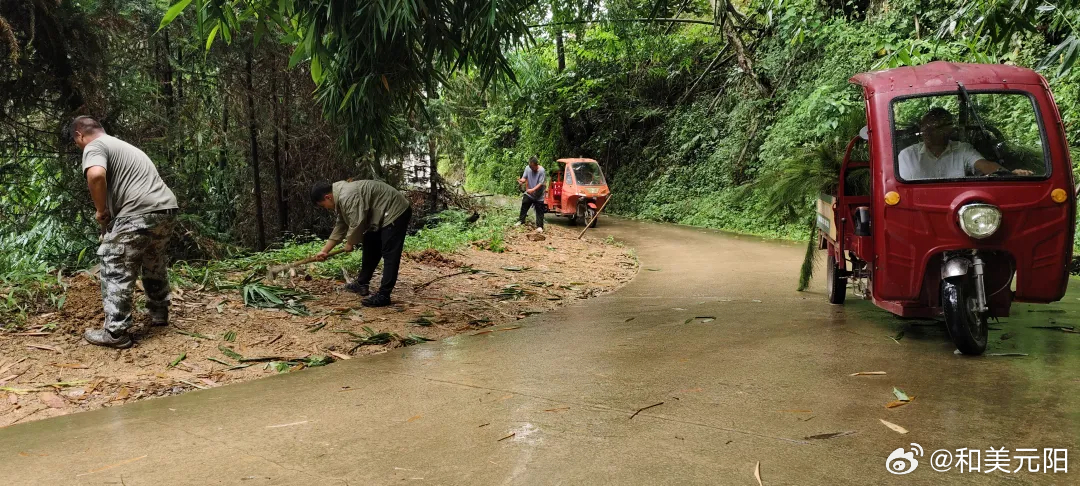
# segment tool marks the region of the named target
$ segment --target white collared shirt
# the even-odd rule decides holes
[[[924,143],[917,143],[902,150],[899,155],[899,169],[900,177],[905,180],[940,179],[962,178],[967,175],[965,171],[974,172],[974,163],[984,157],[968,143],[951,140],[941,156],[935,156],[931,151],[927,150]]]

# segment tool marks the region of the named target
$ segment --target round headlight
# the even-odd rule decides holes
[[[1000,227],[1001,219],[1001,213],[997,207],[987,204],[969,204],[960,208],[958,213],[961,229],[968,235],[973,238],[980,239],[991,236]]]

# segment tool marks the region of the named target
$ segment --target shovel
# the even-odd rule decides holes
[[[297,266],[311,263],[317,261],[317,257],[313,256],[307,258],[283,265],[268,267],[268,279],[271,280],[279,274],[289,270]],[[327,258],[329,258],[339,254],[345,251],[344,247],[328,253]]]

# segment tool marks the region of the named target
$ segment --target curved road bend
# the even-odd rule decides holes
[[[636,279],[617,292],[521,321],[522,328],[476,336],[467,335],[303,372],[0,429],[0,476],[5,484],[354,484],[751,484],[758,461],[764,484],[898,484],[1073,483],[1076,474],[935,473],[928,456],[935,449],[1072,447],[1073,462],[1080,461],[1077,335],[1027,328],[1055,319],[1060,323],[1078,322],[1078,293],[1070,293],[1064,306],[1020,306],[992,337],[995,351],[1022,351],[1029,357],[955,357],[942,329],[922,321],[900,321],[851,296],[847,307],[829,307],[820,288],[803,294],[794,291],[803,247],[691,228],[607,219],[598,232],[615,235],[637,250],[642,268]],[[891,451],[914,442],[926,449],[919,468],[905,477],[887,474],[884,461]],[[916,398],[907,406],[886,410],[895,385]],[[909,429],[905,436],[886,428],[881,418]],[[888,371],[886,376],[849,377],[857,371]],[[906,331],[898,343],[887,337]]]

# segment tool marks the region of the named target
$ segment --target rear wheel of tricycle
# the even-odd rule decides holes
[[[845,272],[840,269],[834,256],[830,248],[827,260],[827,291],[828,299],[831,304],[841,305],[845,302],[847,291],[847,278],[844,276]]]
[[[942,305],[947,329],[953,341],[961,353],[968,355],[980,355],[985,352],[988,336],[988,325],[986,315],[976,310],[978,306],[974,279],[967,275],[946,278],[942,282]]]

